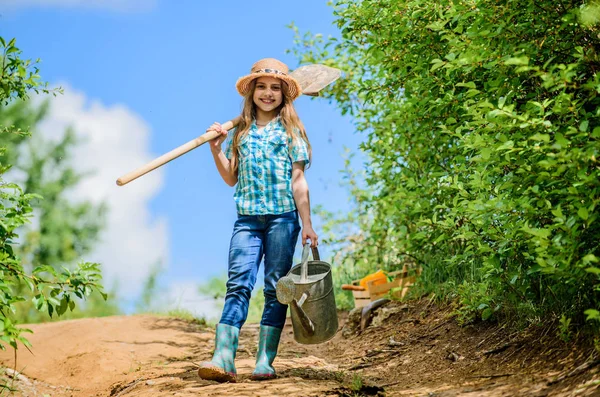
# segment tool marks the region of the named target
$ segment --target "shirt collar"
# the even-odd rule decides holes
[[[278,115],[268,123],[265,127],[265,128],[272,124],[279,124],[281,121],[281,117],[282,116]],[[256,124],[256,119],[253,119],[251,126],[251,127],[253,130],[257,130],[258,128],[258,126]]]

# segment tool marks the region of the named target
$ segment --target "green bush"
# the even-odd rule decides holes
[[[301,62],[327,63],[345,70],[345,77],[328,93],[344,113],[354,117],[357,130],[367,134],[362,149],[370,156],[366,181],[373,195],[365,196],[358,209],[371,217],[364,244],[355,251],[379,250],[372,258],[388,258],[384,266],[396,267],[407,254],[417,258],[424,268],[422,284],[429,291],[443,290],[445,284],[478,286],[454,290],[463,302],[484,294],[506,314],[525,315],[533,321],[543,315],[581,319],[586,308],[589,319],[599,319],[599,277],[600,129],[599,116],[600,70],[599,3],[595,2],[552,0],[468,0],[464,1],[380,0],[340,0],[333,5],[342,37],[325,39],[308,33],[299,38],[296,50]]]

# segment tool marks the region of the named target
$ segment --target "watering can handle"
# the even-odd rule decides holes
[[[313,247],[312,250],[312,252],[313,260],[318,261],[320,261],[320,255],[318,250],[317,247]]]
[[[303,248],[301,263],[301,277],[300,279],[301,283],[306,283],[308,278],[308,260],[310,243],[306,242]],[[316,247],[312,248],[313,260],[320,260],[320,256]]]
[[[303,248],[302,257],[301,263],[302,261],[302,263],[306,261],[307,261],[309,252],[308,250],[310,247],[310,243],[306,242]],[[317,247],[313,247],[312,250],[312,254],[313,260],[320,261],[320,255],[318,250]]]

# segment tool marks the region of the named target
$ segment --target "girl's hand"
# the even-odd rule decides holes
[[[226,140],[228,132],[227,130],[223,128],[221,124],[215,121],[205,132],[215,131],[220,134],[215,138],[209,142],[210,147],[211,151],[216,152],[220,151],[222,143]]]
[[[316,233],[313,229],[312,226],[306,226],[302,228],[302,245],[306,245],[306,240],[309,239],[311,240],[311,247],[313,248],[318,246],[318,237]]]

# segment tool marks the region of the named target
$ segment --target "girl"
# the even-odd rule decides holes
[[[220,132],[220,136],[212,141],[210,146],[218,172],[229,186],[237,185],[234,196],[238,213],[230,243],[227,288],[222,316],[216,330],[215,349],[212,361],[202,363],[198,372],[200,378],[233,383],[237,377],[234,361],[238,344],[239,331],[247,317],[249,302],[261,260],[264,256],[264,289],[265,303],[260,326],[256,367],[251,378],[257,380],[274,378],[276,374],[272,364],[276,356],[281,333],[285,322],[287,306],[277,302],[275,286],[278,280],[287,274],[292,265],[294,251],[300,230],[298,214],[302,223],[302,245],[309,239],[313,247],[317,246],[318,239],[311,222],[308,186],[303,172],[310,161],[311,149],[304,128],[296,113],[293,102],[302,92],[298,82],[288,74],[288,66],[274,58],[261,59],[253,65],[250,74],[239,79],[235,88],[244,98],[241,122],[229,136],[225,152],[220,149],[228,134],[217,122],[206,129]]]

